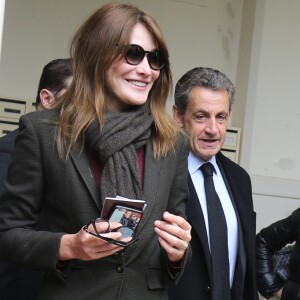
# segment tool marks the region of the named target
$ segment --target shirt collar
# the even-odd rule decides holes
[[[190,151],[188,158],[188,166],[189,172],[191,175],[195,173],[200,167],[202,164],[206,162],[198,156],[194,154],[194,153]],[[215,155],[208,161],[214,165],[215,172],[218,173],[219,168],[218,168]]]

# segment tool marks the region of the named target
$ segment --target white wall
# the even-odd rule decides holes
[[[299,77],[300,61],[299,57],[300,49],[300,30],[299,21],[300,1],[294,0],[285,1],[277,0],[258,0],[256,10],[254,36],[251,53],[250,73],[248,87],[246,115],[244,127],[244,133],[242,157],[242,163],[250,173],[253,181],[253,186],[255,206],[258,216],[257,229],[269,224],[288,215],[299,206],[300,194],[300,144],[299,140],[300,118]]]
[[[74,32],[90,13],[109,1],[91,0],[9,0],[6,7],[4,24],[3,47],[3,60],[0,66],[0,97],[19,98],[34,98],[39,78],[43,65],[55,58],[68,56],[68,46]],[[235,82],[239,44],[239,40],[243,1],[239,0],[156,0],[130,1],[150,12],[156,19],[160,25],[168,43],[172,68],[174,75],[174,83],[188,70],[196,66],[209,66],[222,70]]]
[[[299,206],[299,191],[300,165],[298,133],[300,122],[300,102],[298,98],[298,80],[300,40],[298,16],[300,9],[300,0],[281,1],[276,0],[137,0],[132,2],[149,11],[157,20],[163,31],[170,49],[170,55],[175,83],[187,69],[197,66],[209,66],[225,72],[237,85],[237,102],[234,107],[233,126],[242,127],[242,138],[241,165],[249,172],[253,181],[254,200],[258,218],[257,229],[287,215],[295,208]],[[34,97],[42,67],[53,58],[68,57],[68,48],[72,35],[78,27],[92,11],[108,1],[92,0],[10,0],[6,2],[3,33],[2,58],[0,65],[0,97],[28,99]],[[252,40],[252,26],[254,30]]]
[[[2,37],[3,28],[4,16],[5,4],[5,0],[0,0],[0,63],[1,61],[1,53]]]

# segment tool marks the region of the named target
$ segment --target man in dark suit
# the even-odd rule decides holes
[[[15,130],[0,138],[0,189],[0,194],[3,192],[4,188],[4,179],[5,179],[8,167],[11,160],[12,153],[14,149],[14,144],[16,136],[19,130]]]
[[[72,79],[72,68],[70,58],[66,59],[57,59],[53,60],[44,66],[40,79],[38,88],[36,98],[35,106],[37,111],[45,110],[50,108],[54,101],[64,93],[69,85]],[[19,130],[17,129],[0,138],[0,194],[2,194],[4,190],[4,181],[6,177],[7,170],[11,160],[12,155],[14,148],[15,139]]]
[[[0,262],[0,300],[32,300],[36,299],[38,289],[41,284],[42,276],[40,272],[34,271],[16,266],[5,262]],[[36,107],[37,111],[49,109],[55,100],[65,92],[72,79],[72,68],[70,59],[57,59],[50,62],[44,66],[40,79],[36,99]],[[8,167],[10,163],[14,149],[15,140],[19,130],[17,129],[0,138],[0,195],[4,192],[5,186],[4,182],[6,177]]]
[[[232,105],[234,101],[235,89],[233,85],[226,75],[214,69],[198,67],[188,71],[178,82],[175,89],[175,104],[173,110],[173,115],[175,119],[188,135],[190,140],[190,152],[188,160],[189,176],[190,199],[186,208],[186,213],[188,220],[192,226],[192,259],[177,286],[172,285],[169,292],[171,300],[226,300],[253,300],[258,299],[255,278],[255,239],[256,215],[253,209],[252,191],[250,177],[245,170],[222,154],[220,150],[225,140],[226,132],[232,109]],[[218,226],[210,223],[210,216],[208,212],[209,202],[204,186],[205,179],[199,167],[208,162],[214,166],[213,178],[214,186],[220,200],[225,223],[223,227],[227,227],[227,246],[222,248],[221,252],[225,252],[228,269],[226,273],[227,289],[217,291],[216,283],[213,279],[214,273],[220,273],[224,270],[218,265],[215,272],[212,266],[214,262],[211,235],[209,227]],[[218,292],[222,297],[216,296]]]

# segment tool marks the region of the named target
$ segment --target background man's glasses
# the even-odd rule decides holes
[[[164,64],[164,60],[161,53],[158,49],[153,51],[145,51],[142,47],[138,45],[132,44],[131,46],[130,44],[124,56],[127,63],[131,65],[138,65],[144,58],[147,53],[147,59],[150,67],[154,70],[159,70],[163,68]]]
[[[136,237],[134,240],[134,238],[127,242],[119,240],[116,240],[102,235],[102,234],[112,232],[117,232],[121,230],[124,226],[120,226],[111,230],[110,227],[110,223],[106,220],[99,218],[98,219],[90,221],[88,224],[83,227],[83,230],[88,233],[109,243],[111,243],[118,246],[125,247],[129,246],[138,241],[138,240]],[[102,222],[107,224],[107,229],[103,232],[99,233],[96,224]],[[95,231],[91,231],[89,228],[91,224],[94,230]]]

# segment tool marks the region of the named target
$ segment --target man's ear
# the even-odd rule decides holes
[[[183,117],[181,113],[179,111],[176,105],[173,105],[173,117],[179,125],[182,129],[183,127]]]
[[[50,91],[46,89],[42,89],[40,92],[40,95],[41,105],[43,108],[44,109],[50,109],[51,105],[55,100],[54,94]]]

